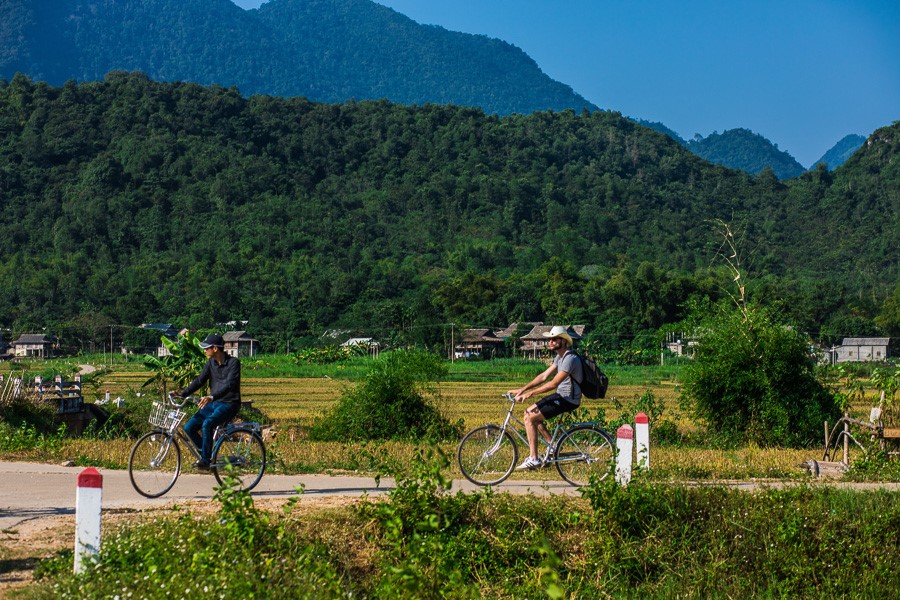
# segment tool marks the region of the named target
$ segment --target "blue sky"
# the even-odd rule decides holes
[[[900,3],[895,0],[565,0],[375,0],[421,23],[502,39],[526,51],[547,75],[568,85],[601,108],[619,111],[627,116],[662,122],[685,138],[743,127],[765,136],[808,167],[841,138],[850,133],[865,135],[900,118]],[[256,8],[266,0],[232,0],[244,8]]]

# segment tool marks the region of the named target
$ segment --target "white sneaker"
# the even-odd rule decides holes
[[[517,465],[516,470],[529,470],[537,468],[542,464],[540,460],[534,459],[529,456],[518,466]]]

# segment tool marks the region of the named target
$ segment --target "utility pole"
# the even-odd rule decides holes
[[[454,328],[454,323],[451,323],[451,338],[450,353],[451,363],[455,363],[455,351]]]

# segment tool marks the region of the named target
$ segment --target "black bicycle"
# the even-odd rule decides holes
[[[179,403],[171,392],[166,402],[154,401],[149,421],[156,429],[142,436],[135,444],[130,454],[128,469],[131,482],[136,491],[145,497],[154,498],[167,493],[174,485],[181,471],[182,459],[179,439],[196,459],[200,460],[200,451],[179,426],[186,415],[183,406],[190,401],[194,401],[193,397],[184,398]],[[266,465],[266,448],[261,436],[262,426],[257,422],[240,422],[217,427],[214,433],[214,445],[211,455],[210,469],[220,485],[225,485],[226,476],[236,478],[244,491],[252,490],[262,478]]]

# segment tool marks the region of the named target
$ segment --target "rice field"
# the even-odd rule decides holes
[[[364,364],[342,371],[334,366],[318,366],[311,371],[317,376],[293,376],[291,369],[270,360],[258,368],[245,369],[242,384],[243,398],[264,413],[277,432],[275,439],[268,444],[274,471],[299,473],[356,471],[373,472],[379,457],[387,456],[394,460],[407,461],[414,456],[415,444],[407,442],[385,442],[361,444],[310,441],[305,437],[309,427],[337,402],[346,388],[353,385]],[[591,417],[599,416],[607,423],[618,423],[625,408],[649,390],[663,409],[660,421],[672,421],[689,442],[676,445],[662,445],[651,448],[651,472],[654,479],[690,479],[705,480],[802,477],[804,473],[797,465],[811,458],[821,458],[819,449],[800,450],[747,447],[730,450],[715,449],[704,444],[703,430],[678,411],[677,369],[609,368],[611,383],[606,400],[584,400],[583,406]],[[440,383],[438,402],[443,413],[452,421],[462,420],[464,431],[489,422],[499,423],[504,419],[509,405],[501,394],[522,384],[542,369],[540,363],[505,365],[458,363],[451,365],[449,379]],[[73,439],[65,441],[57,456],[43,456],[40,450],[19,459],[47,460],[68,459],[82,465],[96,465],[110,468],[126,466],[132,440]],[[86,401],[101,400],[109,390],[110,398],[132,398],[153,392],[141,386],[150,375],[138,362],[114,365],[89,379],[84,390]],[[443,451],[453,455],[455,442],[441,444]],[[551,479],[558,477],[554,469],[541,472]],[[520,418],[524,406],[518,405],[514,412]],[[527,450],[520,447],[520,457]],[[338,377],[352,374],[351,378]]]

